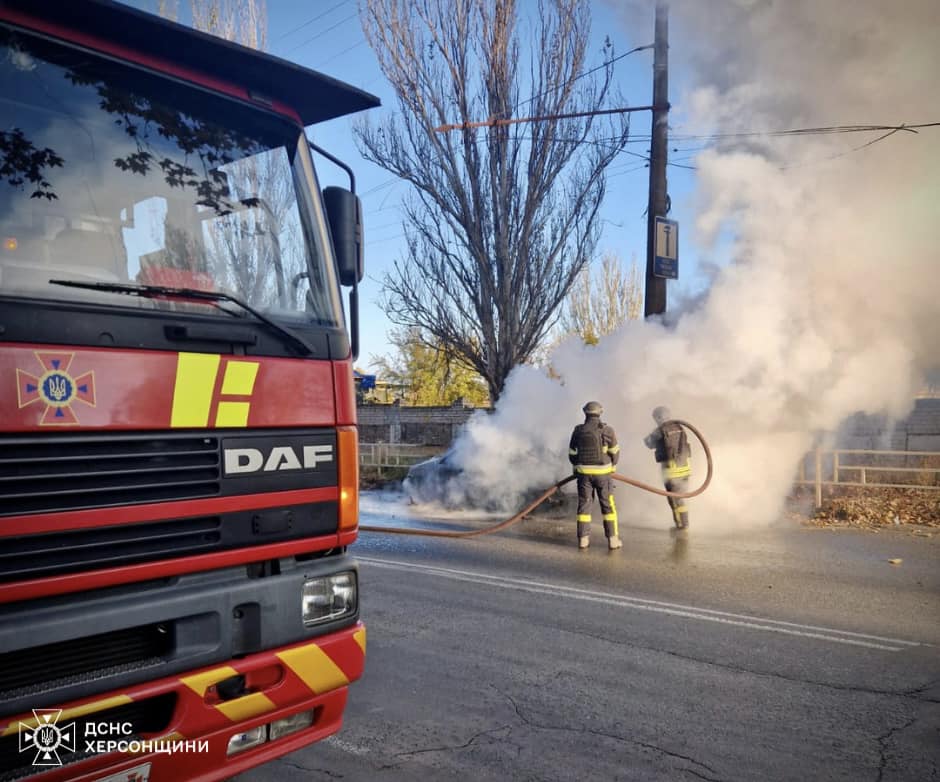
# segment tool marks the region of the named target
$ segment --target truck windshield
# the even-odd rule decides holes
[[[48,285],[52,278],[226,291],[271,317],[336,327],[341,321],[341,304],[325,226],[302,128],[269,112],[83,51],[0,27],[0,296],[88,300],[123,307],[167,307],[225,317],[209,304],[196,301],[155,302],[107,292]]]

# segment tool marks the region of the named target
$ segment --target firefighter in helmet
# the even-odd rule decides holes
[[[646,446],[654,450],[656,460],[661,466],[664,486],[667,491],[682,493],[687,492],[691,469],[690,460],[691,452],[684,428],[678,422],[671,420],[670,410],[662,405],[653,410],[652,415],[657,427],[643,440]],[[668,497],[668,502],[672,510],[674,522],[677,528],[681,530],[687,529],[689,525],[689,511],[684,499]]]
[[[611,490],[611,476],[619,458],[620,448],[613,428],[600,420],[603,409],[599,402],[591,401],[584,406],[585,422],[574,428],[569,445],[569,459],[577,476],[578,496],[577,523],[578,544],[580,549],[586,549],[589,545],[593,496],[596,492],[601,510],[605,533],[610,551],[621,548],[615,502]]]

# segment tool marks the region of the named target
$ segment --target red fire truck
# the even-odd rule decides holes
[[[326,76],[106,0],[1,0],[0,5],[0,603],[0,782],[38,777],[44,781],[221,780],[338,731],[350,684],[363,673],[366,630],[359,620],[357,568],[346,552],[358,532],[357,430],[352,367],[358,340],[356,287],[362,276],[361,215],[351,170],[306,139],[304,127],[378,105],[375,97]],[[349,174],[350,188],[319,186],[314,161],[323,157]],[[348,312],[344,314],[341,286],[350,287]]]

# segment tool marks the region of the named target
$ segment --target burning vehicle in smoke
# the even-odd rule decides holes
[[[452,446],[444,453],[411,466],[403,482],[403,489],[413,503],[435,503],[450,507],[456,507],[465,503],[461,502],[462,493],[458,488],[464,473],[463,468],[457,463],[456,449]]]
[[[499,486],[488,485],[473,469],[464,466],[461,454],[453,444],[446,452],[414,465],[409,469],[402,485],[411,502],[417,504],[435,504],[451,510],[473,508],[488,512],[515,511],[532,501],[555,481],[565,475],[556,476],[537,487],[520,490],[515,489],[508,480],[501,481]],[[532,452],[529,457],[543,465],[559,462],[554,454]],[[549,502],[556,505],[567,500],[559,491]]]

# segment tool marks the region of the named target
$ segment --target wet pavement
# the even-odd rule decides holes
[[[354,550],[361,561],[362,615],[370,631],[366,675],[350,689],[345,726],[337,736],[243,775],[240,780],[346,779],[351,780],[499,779],[922,780],[940,776],[940,537],[920,538],[903,529],[877,533],[781,526],[735,534],[675,533],[667,527],[621,527],[624,549],[608,553],[597,522],[591,549],[576,550],[572,521],[551,515],[533,517],[504,532],[463,541],[363,533]],[[362,524],[472,529],[500,519],[463,514],[422,517],[395,495],[364,494]]]

